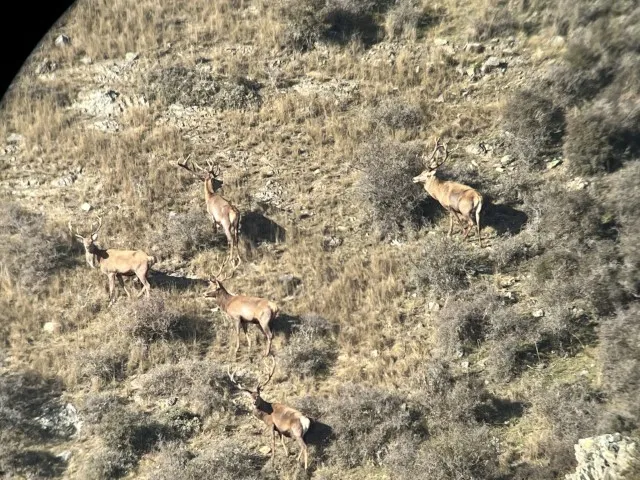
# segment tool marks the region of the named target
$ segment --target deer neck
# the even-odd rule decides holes
[[[95,245],[91,245],[86,252],[85,256],[88,263],[92,268],[96,268],[103,260],[107,258],[106,250],[100,249]]]
[[[266,417],[270,417],[274,411],[273,407],[271,403],[267,402],[261,398],[259,398],[258,403],[255,407],[255,415],[264,420]]]
[[[233,297],[222,285],[220,285],[216,299],[216,302],[218,305],[222,310],[226,310],[229,303]]]
[[[434,174],[433,176],[427,179],[425,183],[425,189],[433,198],[436,188],[442,183]]]
[[[213,179],[209,179],[204,181],[204,189],[205,199],[208,200],[216,195],[213,185]]]

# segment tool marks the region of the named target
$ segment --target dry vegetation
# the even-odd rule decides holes
[[[582,437],[615,432],[638,436],[640,254],[638,248],[640,88],[640,11],[634,2],[454,1],[307,0],[141,1],[80,1],[37,48],[2,103],[0,119],[0,298],[0,472],[12,478],[283,478],[561,479],[576,466],[572,446]],[[263,398],[288,403],[312,417],[308,474],[277,445],[275,466],[269,463],[269,436],[228,382],[227,366],[254,381],[260,372],[263,337],[249,327],[253,347],[232,358],[235,337],[231,323],[201,295],[226,252],[226,241],[206,217],[201,184],[175,166],[188,155],[217,162],[222,169],[223,195],[240,208],[243,264],[225,285],[231,292],[270,298],[280,306],[272,349],[279,367]],[[423,169],[421,155],[436,135],[448,140],[452,157],[438,175],[471,185],[484,194],[483,247],[446,236],[449,217],[410,180]],[[151,299],[120,297],[108,308],[105,276],[90,268],[66,227],[69,220],[86,231],[97,213],[104,218],[100,247],[142,249],[159,258],[150,273]],[[57,48],[52,40],[64,32],[71,44]]]

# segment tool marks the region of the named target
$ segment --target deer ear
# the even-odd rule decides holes
[[[93,233],[91,236],[92,241],[96,241],[98,237],[98,234],[97,233]]]

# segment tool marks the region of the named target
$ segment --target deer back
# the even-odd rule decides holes
[[[280,432],[292,432],[303,436],[309,428],[310,424],[310,419],[297,410],[281,403],[272,403],[273,412],[271,415],[273,423]]]
[[[100,259],[100,266],[101,270],[107,273],[127,273],[149,265],[147,264],[154,259],[143,251],[139,250],[130,250],[108,249],[103,251],[105,252],[105,257]]]
[[[440,203],[444,208],[451,209],[464,214],[468,212],[473,204],[473,199],[478,194],[472,187],[453,181],[440,180],[435,176],[425,183],[425,188],[429,194]]]
[[[226,312],[230,315],[240,317],[249,320],[258,320],[263,312],[270,309],[268,300],[262,298],[245,296],[243,295],[236,295],[229,300],[226,306]]]

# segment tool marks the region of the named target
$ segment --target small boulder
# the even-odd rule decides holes
[[[43,326],[43,331],[44,331],[51,334],[59,334],[62,330],[62,326],[59,322],[55,321],[49,321],[51,322],[46,322]]]
[[[80,209],[86,212],[89,212],[92,208],[92,206],[88,203],[86,202],[82,204],[80,208],[82,208]]]
[[[469,52],[476,53],[480,53],[484,52],[485,48],[483,44],[479,43],[467,43],[464,48],[464,50]]]
[[[260,447],[259,450],[260,454],[264,455],[265,456],[270,454],[271,452],[271,448],[268,446],[262,446],[264,447]]]
[[[483,74],[489,73],[499,68],[506,68],[508,63],[494,56],[490,56],[482,65],[481,70]]]
[[[543,309],[539,309],[532,312],[532,316],[535,318],[539,318],[544,317],[545,313]]]
[[[63,47],[68,45],[72,42],[71,41],[70,37],[64,34],[62,34],[57,37],[56,38],[54,42],[57,47]]]
[[[500,159],[500,163],[502,166],[506,166],[510,164],[514,161],[514,159],[513,157],[509,155],[505,155]]]

